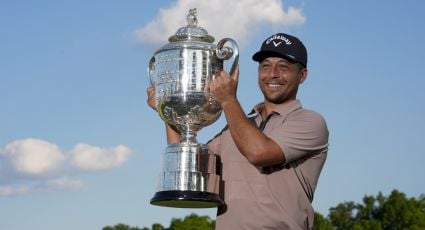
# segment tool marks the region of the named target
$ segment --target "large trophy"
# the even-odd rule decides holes
[[[209,152],[206,145],[197,142],[196,135],[199,130],[215,122],[220,116],[222,109],[208,94],[208,85],[224,67],[224,60],[229,60],[230,74],[234,71],[238,63],[239,55],[238,47],[235,41],[229,38],[221,39],[217,45],[212,44],[214,38],[203,28],[197,25],[197,10],[192,8],[187,16],[188,25],[179,29],[175,34],[169,38],[169,43],[155,52],[149,63],[148,71],[151,84],[156,86],[156,102],[159,115],[165,122],[178,130],[182,137],[179,143],[168,145],[162,156],[162,170],[159,177],[158,189],[150,203],[159,206],[185,208],[208,208],[220,206],[224,203],[217,193],[221,178],[221,164],[219,156]]]

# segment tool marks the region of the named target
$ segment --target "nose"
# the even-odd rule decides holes
[[[277,65],[272,65],[272,68],[270,70],[270,77],[275,78],[279,76],[279,72],[278,67]]]

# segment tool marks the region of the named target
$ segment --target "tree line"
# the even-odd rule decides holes
[[[363,197],[362,203],[356,203],[352,201],[344,202],[340,203],[336,206],[329,209],[329,213],[326,217],[319,213],[315,212],[314,230],[402,230],[406,229],[413,230],[421,230],[425,229],[425,193],[417,198],[413,197],[408,197],[403,193],[397,190],[393,190],[388,196],[384,196],[380,191],[376,196],[371,195],[367,195]],[[106,226],[102,230],[213,230],[215,227],[215,221],[208,216],[199,216],[194,213],[181,219],[179,218],[173,218],[170,223],[170,227],[165,227],[160,224],[154,224],[150,227],[132,227],[122,223],[112,226]]]

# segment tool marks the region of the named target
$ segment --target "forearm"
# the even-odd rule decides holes
[[[223,70],[218,77],[210,83],[210,93],[223,109],[232,138],[238,149],[248,160],[252,164],[256,166],[263,166],[272,165],[284,162],[284,155],[279,145],[271,139],[269,138],[250,121],[249,121],[239,103],[236,96],[236,92],[239,73],[238,67],[231,76]]]
[[[171,144],[178,143],[180,141],[181,137],[180,133],[173,127],[167,124],[165,124],[166,128],[166,130],[167,144]]]
[[[165,123],[166,129],[166,133],[167,143],[169,144],[173,144],[179,142],[181,138],[181,136],[177,129]],[[158,112],[156,101],[155,90],[155,86],[152,86],[147,88],[147,94],[148,98],[147,101],[148,105],[155,111]]]
[[[246,116],[237,99],[235,99],[222,104],[223,109],[225,114],[230,133],[236,145],[241,153],[247,158],[249,162],[256,166],[263,166],[276,164],[284,161],[284,156],[280,148],[273,140],[269,138],[252,123]]]

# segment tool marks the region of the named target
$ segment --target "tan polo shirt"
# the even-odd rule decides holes
[[[241,230],[274,229],[278,230],[291,229],[313,229],[314,212],[311,204],[320,173],[326,159],[328,143],[328,130],[325,121],[321,115],[311,110],[303,109],[299,101],[295,100],[282,105],[267,118],[262,119],[260,115],[254,118],[258,128],[262,126],[264,134],[273,139],[283,150],[286,160],[284,164],[258,168],[249,163],[245,157],[240,153],[233,141],[229,131],[225,130],[208,144],[210,151],[221,156],[222,164],[222,182],[220,186],[220,194],[225,202],[225,206],[219,208],[216,221],[216,230]],[[258,104],[254,109],[257,114],[261,114],[262,104]]]

